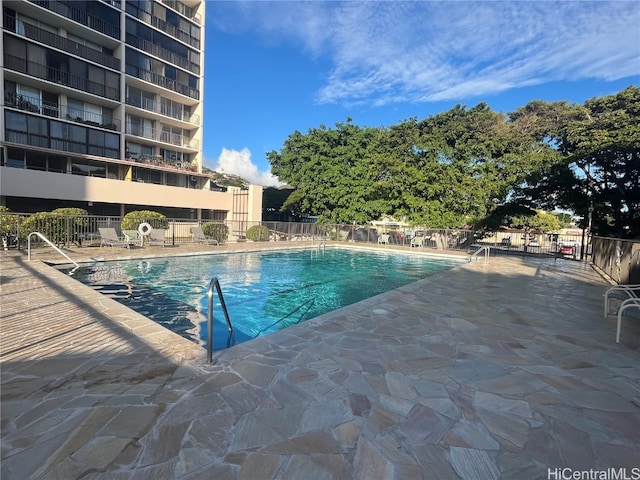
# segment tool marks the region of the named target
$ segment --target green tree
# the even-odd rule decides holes
[[[88,225],[88,213],[85,209],[69,207],[56,209],[50,212],[39,212],[29,216],[23,220],[20,227],[21,231],[20,233],[22,238],[27,238],[29,234],[36,231],[42,234],[49,240],[54,243],[60,244],[68,242],[77,241],[78,237]]]
[[[527,182],[517,187],[517,198],[547,209],[558,207],[569,210],[583,216],[582,226],[586,227],[589,210],[593,207],[593,220],[592,231],[601,235],[640,236],[640,88],[631,86],[614,95],[588,100],[583,106],[534,102],[511,114],[515,121],[525,125],[534,125],[540,140],[555,149],[556,159],[541,170],[528,177]]]
[[[507,115],[494,112],[483,102],[470,109],[460,105],[420,121],[413,118],[387,128],[359,128],[348,121],[330,129],[322,126],[305,134],[296,131],[288,137],[281,152],[268,152],[273,173],[295,188],[282,208],[319,216],[332,222],[365,223],[385,215],[432,227],[459,227],[468,222],[481,223],[487,219],[496,220],[501,207],[515,205],[527,209],[551,210],[558,208],[585,213],[594,204],[594,231],[623,233],[640,229],[639,207],[640,199],[639,163],[640,123],[638,116],[640,96],[636,87],[630,87],[617,95],[589,101],[583,106],[535,101]]]
[[[317,215],[336,223],[364,223],[385,213],[375,189],[375,174],[371,171],[368,150],[372,139],[377,133],[376,129],[355,127],[348,119],[346,123],[337,124],[335,129],[330,129],[323,126],[311,130],[305,135],[297,131],[289,136],[280,152],[272,151],[267,154],[273,174],[296,189],[283,204],[283,209]]]
[[[640,236],[640,88],[630,87],[614,95],[591,99],[584,104],[589,114],[586,120],[569,124],[567,131],[569,158],[575,178],[575,189],[579,194],[573,209],[586,216],[589,208],[594,207],[594,221],[593,230],[601,234]]]
[[[220,243],[226,242],[228,235],[229,230],[228,226],[222,223],[218,222],[204,222],[201,226],[203,232],[206,237],[216,239]]]
[[[545,233],[558,231],[561,227],[561,224],[557,216],[553,214],[541,211],[537,211],[532,215],[516,215],[510,218],[509,221],[510,226],[528,231],[536,231]]]
[[[149,223],[153,229],[168,229],[168,221],[165,215],[154,211],[140,210],[128,212],[122,219],[120,228],[123,230],[136,230],[141,223]]]
[[[248,228],[246,232],[246,239],[254,241],[265,241],[269,239],[269,230],[267,227],[260,225],[255,225]]]

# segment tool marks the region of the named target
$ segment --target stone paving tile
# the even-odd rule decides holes
[[[489,263],[465,264],[455,269],[216,354],[214,365],[205,365],[203,350],[37,261],[27,262],[20,255],[2,255],[1,327],[0,332],[2,431],[0,476],[4,478],[187,479],[439,479],[546,478],[548,468],[567,466],[577,468],[640,467],[640,324],[626,323],[621,344],[615,344],[615,318],[602,319],[602,294],[608,286],[586,263],[514,257],[492,258]],[[145,250],[79,249],[74,255],[89,257],[146,256]],[[251,246],[227,246],[213,253],[240,250]],[[198,250],[190,246],[170,253],[193,254]]]

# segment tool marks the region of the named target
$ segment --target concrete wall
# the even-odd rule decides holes
[[[232,210],[233,200],[233,192],[230,188],[228,192],[218,192],[144,183],[39,171],[5,167],[0,167],[0,193],[6,197],[33,197],[37,198],[109,203],[172,207],[209,210]],[[250,186],[249,221],[260,221],[262,212],[262,186]]]

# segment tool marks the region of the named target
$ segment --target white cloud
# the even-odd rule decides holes
[[[229,22],[227,17],[219,17],[218,22],[226,21],[226,29],[239,28],[260,32],[268,43],[296,42],[315,55],[322,55],[331,60],[333,66],[317,96],[317,103],[372,104],[379,105],[396,102],[425,102],[495,94],[514,88],[558,81],[594,79],[611,81],[640,75],[640,2],[634,1],[538,1],[375,1],[319,2],[229,2],[237,15],[240,11],[244,18]]]
[[[218,172],[223,173],[235,174],[247,180],[252,184],[266,186],[279,186],[283,184],[269,171],[259,171],[257,166],[251,161],[251,152],[246,148],[240,151],[223,148],[218,159],[214,161],[213,166],[207,165],[210,168]]]

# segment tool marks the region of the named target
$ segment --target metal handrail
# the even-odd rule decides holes
[[[479,254],[484,251],[484,255],[485,263],[487,263],[490,255],[490,246],[480,246],[481,247],[470,256],[469,261],[474,261],[472,260],[477,259]],[[479,245],[471,245],[473,246],[477,246]]]
[[[210,281],[207,294],[208,296],[208,316],[207,321],[208,328],[207,335],[207,363],[212,364],[213,344],[213,290],[215,286],[227,324],[230,336],[233,332],[233,328],[229,316],[224,298],[219,281],[217,277],[213,277]]]
[[[69,273],[70,276],[73,272],[81,266],[74,261],[66,254],[59,248],[44,236],[44,235],[39,232],[31,232],[28,236],[28,260],[31,261],[31,236],[35,235],[45,242],[72,263],[76,266]]]

